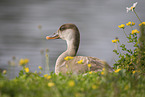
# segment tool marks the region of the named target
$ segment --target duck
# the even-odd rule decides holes
[[[66,51],[65,51],[57,58],[55,66],[55,73],[57,74],[61,73],[62,74],[72,73],[73,74],[82,74],[87,72],[88,71],[95,71],[93,72],[102,71],[104,67],[105,68],[110,72],[114,71],[113,70],[113,68],[105,61],[94,57],[86,56],[76,56],[79,47],[80,41],[80,33],[78,27],[74,24],[68,23],[60,26],[60,27],[57,31],[57,32],[52,35],[46,36],[47,41],[48,40],[53,39],[62,39],[66,41],[67,47]]]

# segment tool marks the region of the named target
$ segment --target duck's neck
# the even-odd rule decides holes
[[[68,56],[76,56],[76,55],[78,48],[79,45],[75,45],[76,43],[75,42],[77,41],[72,40],[70,41],[66,41],[67,43],[67,50],[61,54],[58,58],[56,62],[56,65],[60,65],[65,61],[64,58]]]
[[[73,39],[69,41],[65,41],[67,42],[67,49],[64,53],[66,58],[66,56],[75,56],[76,56],[76,55],[79,45],[76,45],[76,42],[78,42]]]
[[[81,40],[78,39],[72,39],[67,41],[66,39],[67,45],[67,50],[61,54],[58,58],[56,62],[56,68],[61,65],[63,65],[61,64],[65,61],[64,58],[68,56],[76,56],[78,49],[79,45],[79,41]]]

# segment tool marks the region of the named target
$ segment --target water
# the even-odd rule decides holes
[[[0,3],[0,69],[8,69],[8,61],[12,59],[12,56],[16,56],[17,60],[24,58],[29,58],[30,60],[29,66],[32,71],[38,70],[38,66],[43,64],[42,60],[46,60],[41,56],[40,51],[48,48],[50,50],[49,54],[50,58],[50,67],[52,72],[54,69],[55,61],[60,54],[66,49],[65,41],[61,40],[44,40],[45,36],[56,32],[59,27],[60,26],[65,23],[73,23],[77,25],[80,31],[81,35],[81,41],[78,54],[79,55],[98,57],[99,58],[107,61],[111,66],[113,63],[113,57],[114,55],[112,51],[114,49],[114,45],[111,40],[118,36],[122,42],[126,42],[125,36],[121,30],[117,26],[122,23],[125,23],[132,20],[136,23],[140,23],[132,12],[126,13],[126,6],[130,7],[135,1],[125,0],[40,0],[23,1],[19,0],[1,0]],[[145,0],[135,0],[139,2],[138,3],[136,10],[143,22],[145,19],[143,18],[145,14],[144,12],[145,8]],[[16,69],[17,73],[22,68],[18,67]],[[129,34],[130,29],[128,28],[126,30]],[[37,28],[41,24],[42,29]]]

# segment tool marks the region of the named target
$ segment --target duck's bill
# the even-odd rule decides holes
[[[58,33],[54,33],[54,35],[46,36],[46,38],[47,40],[52,39],[60,39],[60,35],[59,37]]]

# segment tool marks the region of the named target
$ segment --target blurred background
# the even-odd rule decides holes
[[[49,48],[49,61],[50,71],[54,71],[55,62],[57,58],[66,48],[66,44],[64,40],[46,40],[44,36],[49,35],[57,31],[60,26],[65,23],[73,23],[77,25],[80,31],[81,35],[81,40],[78,55],[96,57],[107,61],[112,67],[114,62],[113,57],[116,57],[114,53],[112,52],[114,48],[114,43],[113,45],[112,40],[116,37],[120,38],[121,43],[126,43],[127,40],[122,30],[118,28],[118,25],[132,21],[138,24],[133,28],[138,28],[139,21],[138,20],[133,12],[126,13],[126,7],[130,7],[134,2],[138,2],[135,10],[143,22],[145,19],[145,14],[144,10],[145,0],[0,0],[0,70],[8,69],[10,65],[9,64],[10,60],[14,60],[11,58],[15,58],[16,61],[18,61],[22,58],[27,58],[30,60],[29,65],[31,71],[33,72],[38,69],[38,66],[42,66],[44,69],[45,59],[45,50]],[[21,68],[15,65],[14,74],[16,76]],[[128,26],[125,30],[128,34],[131,30]]]

